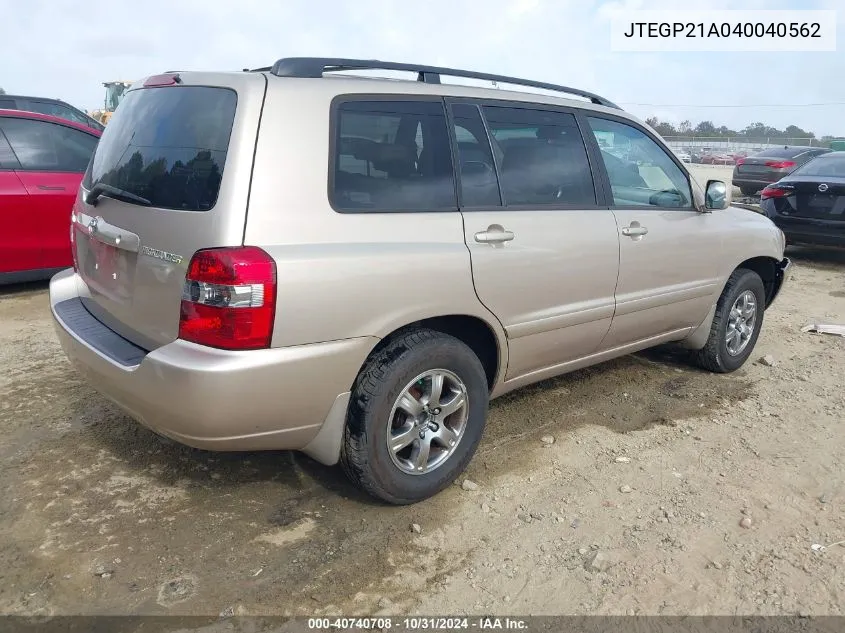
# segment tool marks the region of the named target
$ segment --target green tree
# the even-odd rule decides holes
[[[796,138],[815,138],[815,134],[812,132],[803,130],[803,129],[794,125],[790,125],[785,128],[784,133],[785,137]]]
[[[752,138],[782,138],[784,134],[781,130],[767,125],[761,122],[755,122],[742,130],[741,135]]]
[[[717,129],[712,121],[701,121],[695,126],[694,131],[696,135],[701,136],[717,136]]]
[[[660,135],[664,137],[669,136],[675,136],[679,133],[671,123],[667,122],[661,121],[656,117],[651,117],[646,119],[646,123],[656,131]]]
[[[0,88],[0,95],[2,95],[6,94],[5,90],[1,87]]]

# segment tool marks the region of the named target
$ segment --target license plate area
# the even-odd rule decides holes
[[[90,241],[94,264],[94,277],[101,281],[116,281],[119,259],[119,253],[118,249],[111,245],[99,241],[94,238]]]
[[[817,194],[811,196],[809,200],[809,206],[816,208],[832,208],[835,200],[834,196],[828,195],[821,195]]]
[[[90,291],[94,294],[99,294],[114,300],[122,302],[131,296],[131,288],[136,254],[101,241],[80,231],[77,234],[78,243],[85,246],[80,253],[79,262],[80,272]]]

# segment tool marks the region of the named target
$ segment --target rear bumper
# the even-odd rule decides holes
[[[77,298],[77,277],[71,269],[57,274],[50,282],[50,301],[54,324],[64,352],[77,370],[86,377],[94,388],[142,424],[159,433],[186,445],[212,450],[305,449],[320,434],[324,442],[326,433],[319,433],[325,421],[346,413],[333,410],[343,404],[358,372],[377,339],[366,337],[300,346],[241,352],[220,350],[178,340],[135,357],[127,364],[125,354],[109,354],[103,343],[114,339],[115,334],[97,320],[82,324],[65,322],[56,306]],[[336,437],[327,440],[336,446]]]
[[[790,230],[782,228],[786,236],[788,245],[826,246],[835,247],[845,247],[845,235],[840,235],[821,232],[801,231]]]
[[[770,201],[763,201],[762,207],[763,211],[772,221],[776,226],[784,232],[788,245],[813,245],[822,246],[845,247],[845,221],[832,221],[816,218],[809,218],[798,216],[786,216],[778,214]]]

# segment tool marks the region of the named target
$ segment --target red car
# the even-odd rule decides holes
[[[701,160],[701,164],[720,165],[732,165],[735,163],[735,159],[731,155],[722,153],[710,153],[703,156]]]
[[[0,215],[7,230],[0,230],[0,284],[20,282],[47,278],[57,271],[73,265],[70,243],[70,214],[82,178],[101,133],[87,126],[56,117],[32,112],[0,109]]]

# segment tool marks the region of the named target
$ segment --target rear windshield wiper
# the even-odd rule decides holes
[[[98,199],[104,194],[117,199],[145,206],[152,206],[152,201],[119,188],[103,183],[98,183],[92,187],[85,197],[85,202],[90,205],[96,206]]]

